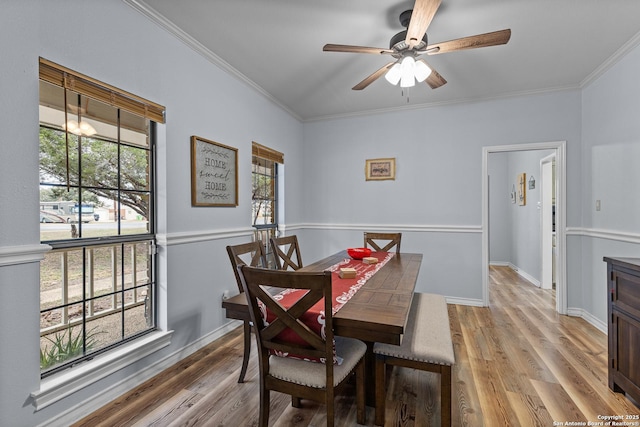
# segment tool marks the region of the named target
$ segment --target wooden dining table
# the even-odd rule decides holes
[[[339,310],[333,317],[334,334],[359,339],[367,343],[367,354],[365,360],[366,376],[367,404],[373,406],[373,393],[375,389],[374,362],[372,349],[375,342],[381,342],[399,345],[401,342],[423,256],[415,253],[399,253],[390,258]],[[247,299],[243,293],[222,301],[222,306],[226,311],[226,318],[250,321]],[[349,257],[346,251],[341,251],[302,268],[298,271],[318,272],[323,271]]]

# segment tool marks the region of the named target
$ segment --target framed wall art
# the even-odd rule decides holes
[[[518,202],[520,206],[522,206],[526,205],[526,173],[522,173],[518,175]]]
[[[372,180],[395,180],[395,158],[381,158],[377,159],[367,159],[365,165],[365,176],[367,181]]]
[[[191,192],[192,206],[207,206],[234,207],[238,205],[238,184],[237,149],[196,136],[191,136]]]

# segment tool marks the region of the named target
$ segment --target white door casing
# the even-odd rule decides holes
[[[553,259],[554,255],[553,244],[553,216],[552,212],[553,202],[553,188],[555,184],[553,176],[553,171],[555,159],[555,153],[540,160],[540,226],[541,233],[540,237],[541,241],[541,288],[546,289],[552,289],[554,280],[553,273]]]
[[[489,278],[489,202],[488,173],[488,156],[492,153],[515,151],[544,150],[555,149],[556,163],[556,180],[557,186],[556,199],[556,311],[560,314],[567,314],[566,255],[566,141],[551,142],[531,143],[483,147],[482,162],[482,265],[483,306],[489,306],[489,294],[488,290]]]

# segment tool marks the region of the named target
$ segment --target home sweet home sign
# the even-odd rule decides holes
[[[234,207],[238,205],[238,198],[237,149],[196,136],[191,136],[191,190],[192,206],[229,206]]]

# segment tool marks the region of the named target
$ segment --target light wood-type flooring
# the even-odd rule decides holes
[[[610,391],[607,385],[607,340],[605,335],[582,319],[558,315],[555,311],[555,292],[535,287],[507,267],[490,267],[490,308],[449,305],[450,324],[457,362],[453,370],[453,426],[487,427],[504,426],[554,426],[573,421],[598,422],[605,415],[638,416],[640,409],[624,395]],[[245,384],[236,383],[242,359],[242,327],[211,344],[77,423],[76,426],[251,426],[257,424],[259,401],[255,342]],[[386,426],[440,426],[438,383],[437,374],[394,367],[388,384]],[[324,405],[304,400],[302,409],[291,408],[289,396],[272,392],[270,426],[325,426]],[[336,426],[356,426],[353,389],[347,389],[345,395],[337,398]],[[374,411],[367,407],[367,426],[373,426]]]

